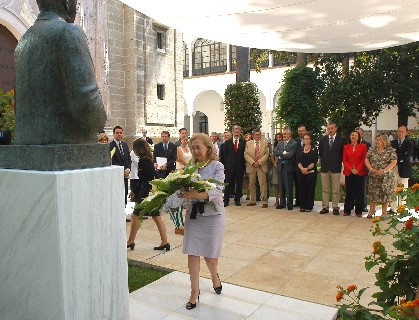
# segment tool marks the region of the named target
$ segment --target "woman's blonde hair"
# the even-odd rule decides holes
[[[218,160],[218,156],[215,154],[212,142],[208,135],[207,135],[203,133],[196,133],[191,137],[190,142],[190,149],[194,140],[202,140],[203,144],[207,147],[206,159],[209,160]]]
[[[379,134],[378,133],[377,138],[380,137],[382,139],[383,143],[383,148],[386,148],[391,146],[391,144],[387,134]]]
[[[99,142],[99,144],[102,139],[106,139],[106,143],[110,142],[109,141],[109,139],[105,132],[102,132],[97,134],[98,142]]]

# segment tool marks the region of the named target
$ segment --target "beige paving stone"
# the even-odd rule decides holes
[[[307,242],[288,241],[290,242],[285,242],[281,244],[274,248],[275,251],[278,251],[291,253],[313,257],[317,255],[322,249],[322,246],[317,244],[311,244]]]
[[[307,242],[313,244],[315,244],[324,245],[333,241],[334,241],[335,237],[331,235],[322,234],[314,233],[309,229],[307,230],[301,231],[297,233],[290,235],[289,240],[290,241],[295,242],[293,241],[300,242]]]
[[[308,273],[319,275],[328,276],[345,279],[354,279],[356,275],[360,272],[363,267],[360,263],[354,263],[351,261],[345,261],[323,260],[325,259],[315,257],[302,271]]]
[[[332,306],[336,303],[335,297],[337,292],[336,286],[339,284],[343,285],[346,281],[347,283],[352,282],[347,279],[325,275],[320,275],[307,272],[300,272],[291,278],[289,282],[280,289],[279,294],[313,302],[320,303]]]
[[[240,240],[240,244],[245,245],[250,247],[254,247],[259,248],[271,250],[273,249],[281,243],[284,241],[280,238],[268,237],[260,233],[255,233],[257,234],[254,234],[250,237],[246,237]]]
[[[268,250],[266,249],[256,248],[243,245],[235,243],[229,245],[222,249],[222,257],[232,258],[241,261],[245,261],[249,262],[254,260],[264,254],[268,252]]]
[[[339,247],[327,247],[322,249],[315,258],[327,260],[342,261],[350,261],[353,263],[357,263],[362,264],[365,260],[364,258],[369,254],[369,250],[364,248],[347,248],[343,249]]]

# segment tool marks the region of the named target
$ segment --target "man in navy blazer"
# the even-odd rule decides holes
[[[234,194],[235,206],[241,206],[240,201],[242,197],[243,178],[245,167],[245,161],[244,154],[246,142],[241,136],[242,130],[240,126],[233,126],[233,138],[226,140],[223,145],[223,149],[222,157],[225,170],[225,183],[228,183],[224,192],[224,205],[225,207],[229,205],[229,199],[231,194]]]
[[[278,157],[277,166],[278,181],[280,186],[280,202],[276,209],[281,209],[287,207],[289,211],[293,209],[293,197],[294,175],[296,171],[297,166],[296,161],[296,154],[298,149],[298,145],[296,141],[292,139],[292,134],[290,129],[286,128],[283,131],[283,141],[279,141],[274,151],[274,155]]]
[[[163,178],[167,177],[169,173],[174,171],[176,166],[177,152],[177,146],[173,143],[169,142],[170,134],[168,131],[161,131],[161,137],[162,141],[156,144],[154,148],[153,155],[158,175],[159,178]],[[157,157],[167,158],[167,162],[161,166],[157,167]]]
[[[340,197],[340,179],[342,167],[343,153],[345,142],[343,138],[336,134],[337,130],[336,124],[331,122],[327,126],[327,130],[328,134],[322,137],[319,142],[319,154],[321,161],[322,198],[322,209],[319,214],[325,214],[329,212],[330,182],[332,182],[332,206],[334,215],[339,215],[339,207],[338,205]]]
[[[408,131],[406,125],[401,125],[398,129],[397,135],[397,139],[391,141],[391,146],[395,149],[397,156],[397,166],[395,167],[396,179],[396,185],[403,184],[404,188],[408,188],[408,182],[412,175],[412,169],[410,160],[413,150],[413,144],[411,140],[407,137]],[[391,204],[391,209],[395,210],[397,203],[395,202]],[[398,199],[400,205],[400,199]]]
[[[129,174],[130,176],[131,160],[130,153],[128,145],[125,141],[122,141],[123,135],[123,128],[119,126],[115,126],[113,129],[113,134],[114,140],[110,144],[110,148],[111,152],[115,147],[115,151],[112,157],[112,165],[124,166],[124,174],[125,196],[125,205],[127,204],[128,186]]]

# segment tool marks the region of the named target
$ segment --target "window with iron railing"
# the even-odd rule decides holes
[[[219,42],[212,41],[200,38],[196,41],[194,45],[193,56],[193,76],[212,74],[225,72],[227,69],[227,45],[223,43]]]

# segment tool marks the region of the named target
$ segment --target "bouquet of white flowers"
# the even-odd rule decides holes
[[[200,176],[196,171],[205,166],[208,162],[201,162],[194,164],[190,162],[184,168],[171,173],[165,179],[155,179],[150,182],[152,189],[147,198],[146,198],[140,203],[135,206],[140,210],[140,215],[144,215],[146,213],[159,212],[163,207],[168,208],[172,208],[180,206],[187,201],[183,198],[177,198],[178,193],[192,188],[199,192],[202,192],[214,189],[219,185],[224,185],[224,183],[214,179],[210,179],[200,180]]]

